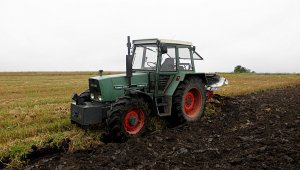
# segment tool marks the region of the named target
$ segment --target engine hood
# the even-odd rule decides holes
[[[93,82],[98,83],[97,85],[100,89],[100,94],[103,102],[104,101],[115,101],[118,97],[123,95],[124,93],[124,88],[128,87],[128,79],[125,74],[116,74],[114,75],[107,75],[101,76],[91,77],[89,81],[90,83]],[[131,84],[132,86],[141,87],[147,87],[148,85],[148,73],[133,73],[133,75],[131,79]],[[91,87],[91,84],[89,86]],[[92,85],[92,86],[96,86],[94,85]]]

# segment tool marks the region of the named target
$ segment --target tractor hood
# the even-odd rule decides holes
[[[96,100],[106,102],[111,101],[115,101],[116,99],[124,94],[124,89],[128,87],[128,79],[125,74],[117,74],[115,75],[108,75],[92,77],[89,80],[89,86],[91,94],[94,95]],[[147,87],[148,85],[148,73],[133,73],[133,75],[131,78],[131,85],[134,87],[140,88]]]

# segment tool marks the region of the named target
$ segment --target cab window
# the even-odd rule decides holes
[[[160,71],[176,71],[176,62],[175,47],[168,47],[168,52],[166,54],[162,54],[161,63]]]
[[[178,69],[181,70],[186,71],[193,70],[192,66],[191,57],[190,49],[186,47],[180,47],[179,49],[178,47],[179,63]]]

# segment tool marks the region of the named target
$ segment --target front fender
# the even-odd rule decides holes
[[[151,114],[155,114],[157,113],[156,106],[155,102],[154,102],[152,94],[149,94],[144,92],[137,89],[133,89],[127,88],[129,89],[124,89],[125,91],[125,95],[130,96],[136,96],[140,98],[143,98],[149,105],[150,110],[151,108]]]

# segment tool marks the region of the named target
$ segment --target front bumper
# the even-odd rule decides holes
[[[109,109],[110,105],[96,102],[84,102],[83,104],[77,105],[76,103],[72,103],[71,106],[71,119],[72,123],[74,123],[85,126],[89,125],[93,125],[100,124],[105,120],[107,116],[107,112]]]

